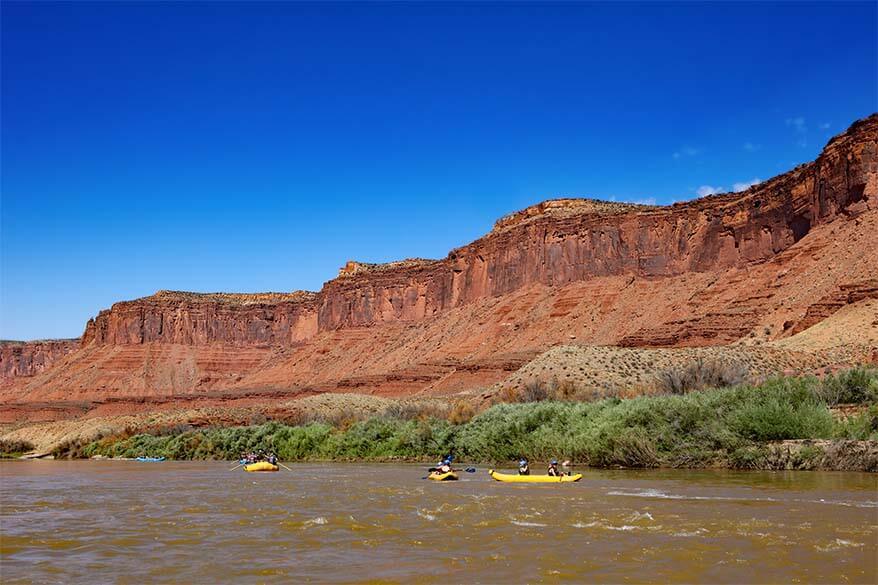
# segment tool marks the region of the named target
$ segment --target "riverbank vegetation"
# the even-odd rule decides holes
[[[29,452],[33,451],[34,447],[32,444],[26,441],[14,440],[13,441],[0,439],[0,459],[4,459],[17,458]]]
[[[210,428],[177,427],[103,437],[86,444],[62,444],[55,456],[79,457],[104,456],[114,457],[163,456],[172,459],[237,459],[242,453],[261,448],[273,450],[282,460],[432,460],[451,451],[459,460],[501,462],[524,456],[536,460],[566,458],[590,466],[771,468],[781,466],[800,468],[837,468],[829,459],[847,441],[878,441],[878,369],[858,368],[820,379],[813,377],[779,377],[761,383],[685,392],[677,389],[664,395],[626,399],[610,398],[589,402],[542,399],[537,401],[496,404],[476,415],[460,404],[443,415],[435,410],[398,409],[364,420],[339,415],[330,420],[300,421],[298,425],[272,422],[244,427]],[[848,417],[834,416],[831,408],[839,404],[859,404]],[[783,440],[799,446],[780,458],[776,446]],[[878,462],[859,462],[854,467],[878,467]]]

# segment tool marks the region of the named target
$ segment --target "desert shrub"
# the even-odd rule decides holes
[[[578,387],[570,380],[566,379],[559,382],[556,378],[551,382],[551,393],[552,399],[562,401],[575,400],[578,396]]]
[[[475,417],[467,424],[460,427],[455,437],[455,451],[462,456],[477,460],[494,461],[508,460],[523,456],[538,458],[545,455],[537,446],[546,444],[542,437],[547,433],[561,434],[567,420],[568,405],[555,402],[541,402],[529,404],[502,404],[496,405]]]
[[[357,423],[345,432],[339,432],[329,435],[322,448],[321,455],[329,458],[352,459],[371,459],[412,458],[441,455],[440,451],[446,447],[443,443],[441,430],[445,421],[433,420],[440,433],[434,433],[434,428],[426,421],[406,421],[382,417],[371,419]]]
[[[653,439],[641,428],[630,428],[625,430],[611,440],[611,448],[610,457],[604,459],[603,464],[608,465],[618,465],[626,467],[657,467],[660,463],[658,454]]]
[[[806,445],[796,450],[791,455],[791,466],[795,469],[803,469],[807,470],[814,469],[818,466],[824,454],[823,450],[819,446],[813,445]]]
[[[519,402],[519,397],[518,392],[515,388],[507,386],[500,389],[493,403],[493,404],[504,403],[514,403]]]
[[[35,446],[30,442],[23,440],[14,440],[0,439],[0,457],[11,458],[18,457],[25,453],[27,453],[35,450]]]
[[[836,423],[833,434],[833,438],[861,440],[878,440],[878,404],[873,404],[862,412],[847,419]]]
[[[745,365],[738,363],[727,364],[714,360],[698,359],[682,367],[673,367],[662,371],[656,374],[656,380],[659,390],[668,394],[680,395],[695,390],[702,390],[708,388],[719,388],[742,384],[747,378],[748,370]]]
[[[833,420],[830,412],[803,387],[782,387],[773,392],[764,391],[754,392],[750,399],[744,404],[730,421],[732,429],[741,436],[754,441],[768,441],[830,437],[833,427]]]
[[[358,409],[341,408],[336,410],[329,414],[315,417],[315,421],[323,422],[332,426],[337,429],[346,430],[358,423],[366,419],[367,415]]]
[[[873,403],[878,401],[878,369],[874,368],[861,367],[847,370],[833,375],[829,375],[817,382],[814,391],[817,396],[830,407],[840,404],[863,403]]]
[[[659,458],[654,441],[643,427],[627,427],[616,424],[603,424],[595,428],[583,445],[582,451],[588,464],[601,467],[617,466],[632,467],[653,467],[659,465]]]
[[[467,401],[455,403],[445,418],[432,416],[433,411],[414,408],[386,411],[370,418],[354,420],[354,411],[340,411],[335,425],[323,419],[298,426],[272,422],[251,426],[195,429],[180,427],[175,435],[162,430],[130,436],[128,431],[84,445],[75,441],[60,446],[57,453],[75,457],[99,454],[122,457],[148,455],[182,459],[236,459],[247,450],[272,449],[284,460],[330,459],[430,459],[452,452],[460,459],[501,462],[524,456],[536,461],[563,457],[597,466],[651,467],[658,466],[701,466],[725,461],[737,468],[758,468],[776,464],[764,446],[771,440],[829,438],[878,439],[878,404],[845,421],[835,422],[818,391],[819,380],[812,378],[772,378],[756,386],[741,385],[679,395],[640,396],[630,399],[612,397],[592,402],[548,400],[496,404],[477,415]],[[807,467],[812,457],[806,452],[792,464]],[[855,374],[846,385],[851,388],[865,387]]]
[[[519,401],[525,403],[545,401],[550,397],[549,389],[545,383],[537,379],[533,379],[525,383],[519,390]]]
[[[407,402],[403,403],[397,402],[392,404],[385,408],[384,413],[385,417],[403,420],[427,420],[431,418],[448,418],[450,409],[448,404],[435,401],[430,402]]]
[[[299,460],[313,458],[320,453],[322,448],[332,431],[332,427],[324,423],[313,423],[303,426],[284,428],[277,434],[275,444],[275,451],[278,457],[285,460]]]
[[[765,467],[768,456],[768,450],[763,446],[745,446],[737,449],[730,453],[729,460],[730,467],[738,469],[761,469]]]
[[[469,422],[475,415],[475,408],[469,401],[463,400],[458,400],[452,408],[447,417],[448,422],[455,425],[460,425]]]
[[[147,433],[156,436],[172,436],[177,435],[194,430],[195,427],[189,424],[172,424],[148,429]],[[125,438],[137,434],[132,427],[127,427],[123,433],[120,433],[120,438]]]

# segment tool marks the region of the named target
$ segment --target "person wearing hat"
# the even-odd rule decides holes
[[[550,461],[547,471],[547,475],[554,477],[559,477],[563,474],[558,468],[558,461],[554,459]]]
[[[452,462],[450,457],[446,457],[437,467],[437,472],[443,474],[452,472],[451,462]]]
[[[529,467],[527,459],[522,458],[519,462],[519,475],[530,475]]]

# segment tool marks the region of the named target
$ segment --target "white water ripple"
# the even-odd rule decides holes
[[[527,527],[546,527],[548,524],[541,523],[529,522],[525,521],[511,520],[511,523],[515,525]]]
[[[721,496],[699,496],[693,495],[671,494],[656,489],[647,489],[635,491],[622,491],[618,490],[608,491],[607,495],[613,496],[636,497],[679,500],[737,501],[748,502],[789,502],[834,505],[861,508],[878,508],[878,501],[852,501],[817,499],[783,499],[768,497],[743,497]]]

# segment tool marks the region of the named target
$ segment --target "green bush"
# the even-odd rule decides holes
[[[768,457],[768,451],[765,447],[761,446],[750,446],[738,448],[730,453],[729,459],[730,467],[738,469],[760,469],[765,467]]]
[[[468,420],[454,425],[437,411],[392,410],[367,420],[356,421],[346,418],[344,423],[315,422],[294,426],[273,422],[243,427],[196,429],[180,427],[178,433],[161,432],[101,439],[84,446],[75,443],[61,448],[58,453],[73,456],[109,455],[118,457],[161,456],[177,459],[237,459],[242,453],[259,449],[274,450],[283,460],[429,460],[453,451],[459,459],[502,463],[522,457],[538,460],[562,458],[597,466],[651,467],[660,466],[702,466],[724,461],[737,468],[757,468],[766,464],[768,453],[764,445],[772,440],[833,438],[878,439],[878,405],[874,404],[875,369],[849,371],[820,381],[814,377],[770,379],[755,387],[744,385],[677,395],[643,396],[627,400],[609,398],[596,402],[550,401],[498,404]],[[827,392],[874,403],[866,412],[836,423],[827,407]]]
[[[832,416],[825,406],[814,400],[792,401],[785,397],[772,394],[754,396],[754,400],[745,404],[731,421],[732,431],[744,438],[757,442],[815,438],[827,438],[831,436],[833,425]]]
[[[834,430],[833,437],[841,439],[868,440],[878,440],[878,404],[873,404],[862,412],[837,423]]]
[[[817,382],[815,388],[815,394],[828,405],[873,403],[878,401],[878,369],[870,367],[860,367],[840,372],[834,375],[830,375]]]

